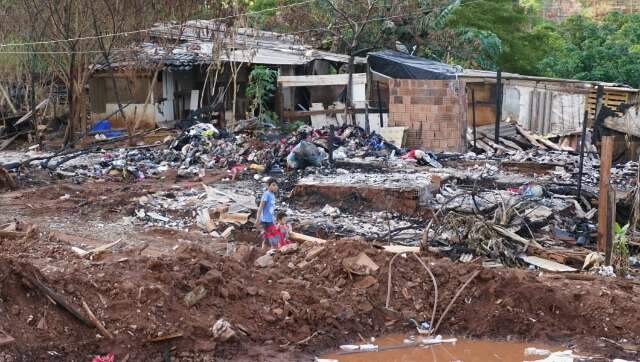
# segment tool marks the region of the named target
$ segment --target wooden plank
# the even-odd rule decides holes
[[[561,147],[554,143],[548,140],[543,137],[535,135],[532,135],[536,140],[545,146],[553,150],[561,150]]]
[[[515,143],[502,137],[501,136],[500,141],[501,143],[510,148],[514,149],[518,151],[523,151],[523,149]]]
[[[31,117],[33,112],[31,111],[30,111],[27,113],[17,121],[15,121],[17,122],[13,125],[16,126],[22,123]],[[49,100],[47,97],[46,99],[36,106],[36,111],[37,111],[44,107],[49,101]]]
[[[283,117],[288,118],[305,117],[309,116],[326,115],[344,114],[345,110],[342,108],[340,109],[316,109],[305,111],[283,111]],[[364,114],[367,110],[364,108],[352,108],[347,111],[347,113],[352,114]],[[388,113],[388,109],[382,109],[382,110],[375,108],[369,108],[368,111],[374,113]]]
[[[542,145],[537,141],[535,137],[533,137],[531,133],[520,126],[516,124],[516,130],[526,139],[534,146],[546,149],[546,147]]]
[[[406,136],[406,127],[384,127],[380,129],[380,135],[387,141],[393,144],[398,147],[403,147],[405,142]]]
[[[0,85],[0,91],[2,94],[3,99],[6,101],[14,114],[18,113],[9,96],[4,86],[2,85]]]
[[[278,76],[278,84],[282,87],[299,87],[322,86],[333,86],[348,85],[348,74],[335,74],[333,75],[316,75],[294,76]],[[367,78],[366,73],[353,73],[353,85],[362,84],[366,84]]]
[[[222,222],[226,223],[230,223],[238,225],[246,224],[251,214],[247,213],[223,213],[220,217],[219,221]]]
[[[576,269],[560,263],[535,256],[528,256],[524,255],[519,257],[527,263],[536,266],[541,269],[553,272],[575,272],[578,270]]]
[[[385,245],[387,246],[383,246],[383,250],[386,252],[397,254],[402,253],[419,253],[420,251],[420,247],[416,247],[399,245]]]
[[[610,239],[608,223],[609,225],[610,216],[608,211],[609,207],[609,193],[610,175],[612,162],[614,142],[614,136],[604,136],[602,138],[600,164],[599,202],[598,213],[598,239],[597,243],[598,251],[605,253],[606,251],[607,240]]]
[[[476,142],[476,146],[481,149],[485,151],[488,155],[493,155],[495,152],[495,150],[482,140],[485,138],[482,139],[477,139]]]
[[[295,232],[291,231],[290,233],[289,231],[289,237],[292,241],[301,242],[299,243],[309,242],[313,242],[321,244],[327,242],[326,240],[310,236]]]

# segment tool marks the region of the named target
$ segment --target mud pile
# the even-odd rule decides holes
[[[339,343],[395,332],[406,332],[414,328],[409,319],[430,321],[433,308],[434,290],[431,280],[414,256],[397,256],[393,266],[389,309],[385,309],[389,261],[393,255],[358,241],[336,241],[321,245],[304,245],[290,254],[275,254],[272,267],[258,268],[254,261],[263,254],[244,244],[229,256],[218,255],[205,246],[180,245],[171,256],[159,258],[140,256],[139,246],[126,246],[117,252],[95,255],[93,259],[82,258],[45,233],[32,232],[20,238],[0,237],[0,248],[6,250],[0,261],[0,327],[16,341],[8,344],[0,357],[10,362],[20,357],[29,360],[87,360],[90,356],[113,352],[118,360],[158,360],[167,353],[177,360],[283,360],[298,360],[335,347]],[[640,287],[630,282],[594,279],[585,281],[542,277],[528,271],[484,269],[477,265],[455,264],[446,259],[423,258],[435,275],[439,294],[436,320],[463,284],[476,270],[480,273],[463,291],[442,323],[439,333],[461,336],[520,339],[543,341],[585,343],[584,335],[621,339],[640,336],[640,326],[635,319],[640,311],[637,294]],[[30,277],[41,281],[82,312],[83,300],[114,337],[109,339],[50,301],[27,281]],[[368,275],[360,275],[345,270],[344,259],[365,253],[379,268]],[[210,329],[219,318],[228,321],[237,334],[225,343],[216,343]],[[601,342],[589,344],[589,350],[606,354],[618,347]]]

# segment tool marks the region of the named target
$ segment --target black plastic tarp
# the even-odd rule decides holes
[[[395,79],[411,79],[440,80],[455,79],[459,71],[455,67],[442,63],[391,50],[386,50],[368,54],[368,63],[371,70]]]

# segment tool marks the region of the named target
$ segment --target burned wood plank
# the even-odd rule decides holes
[[[610,177],[613,153],[614,141],[614,136],[606,136],[602,138],[599,189],[598,225],[598,240],[597,244],[599,252],[606,252],[607,246],[606,248],[607,242],[610,238],[610,233],[608,225],[609,224],[610,216],[608,211],[609,207],[609,191]]]

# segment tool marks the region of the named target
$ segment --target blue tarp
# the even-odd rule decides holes
[[[97,121],[89,131],[90,134],[102,134],[108,138],[113,138],[118,137],[124,135],[124,131],[120,130],[112,130],[111,124],[108,119],[103,119]]]

